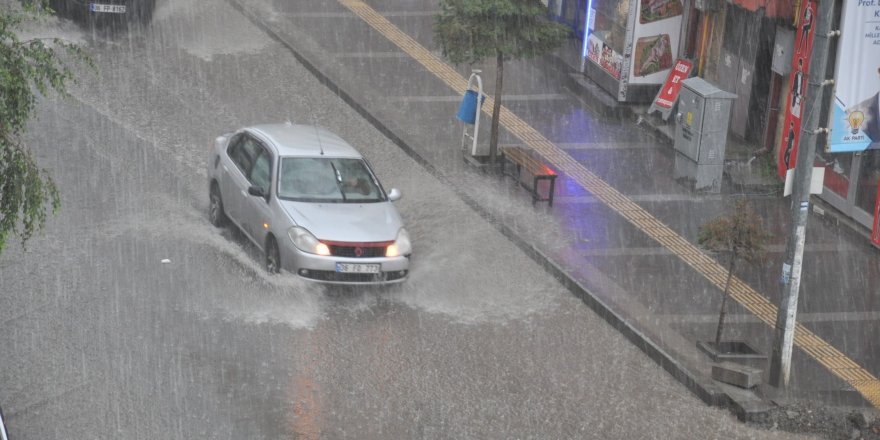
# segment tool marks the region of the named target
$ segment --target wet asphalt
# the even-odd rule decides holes
[[[62,190],[62,210],[25,249],[13,244],[0,257],[0,400],[12,439],[283,438],[797,438],[790,434],[762,431],[740,424],[729,412],[703,404],[524,253],[492,223],[462,199],[461,185],[488,181],[455,159],[455,148],[443,143],[443,128],[420,131],[433,120],[454,128],[446,113],[409,104],[397,109],[418,116],[425,124],[400,127],[437,139],[435,156],[457,164],[451,176],[413,159],[318,81],[288,51],[223,1],[160,2],[152,26],[113,32],[83,30],[66,20],[33,30],[81,42],[94,54],[99,73],[84,72],[70,99],[46,98],[26,140]],[[286,119],[316,121],[353,143],[368,157],[386,187],[399,187],[405,196],[397,205],[416,244],[412,278],[402,286],[384,289],[327,289],[264,273],[258,252],[234,231],[214,229],[206,220],[207,196],[203,162],[214,137],[239,126]],[[523,191],[502,181],[490,182],[480,201],[514,219],[542,216],[525,201]],[[416,77],[400,82],[412,96],[449,95]],[[342,59],[357,60],[377,48],[350,47]],[[572,187],[559,200],[593,206]],[[279,13],[273,20],[294,26],[297,18]],[[381,69],[359,69],[360,75],[383,77]],[[604,235],[594,230],[578,238],[588,242]],[[604,237],[626,237],[607,228]],[[355,41],[340,30],[336,40]],[[443,104],[454,112],[455,101]]]

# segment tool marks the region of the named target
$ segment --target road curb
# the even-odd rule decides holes
[[[728,408],[743,421],[748,419],[743,403],[721,391],[709,380],[689,369],[614,310],[541,251],[535,247],[473,198],[460,189],[434,166],[413,149],[400,130],[394,123],[381,120],[323,71],[305,53],[274,30],[259,17],[249,11],[236,0],[226,0],[232,7],[274,40],[288,49],[301,64],[324,85],[426,170],[430,174],[448,187],[466,204],[483,218],[491,222],[495,228],[596,313],[703,402],[709,405]],[[636,113],[627,106],[608,107],[603,114],[635,119]]]

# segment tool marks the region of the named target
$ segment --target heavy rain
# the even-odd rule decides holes
[[[489,153],[498,68],[494,56],[471,64],[450,62],[435,33],[446,0],[161,0],[143,17],[126,17],[150,1],[69,2],[52,13],[15,31],[21,41],[58,38],[83,48],[95,67],[56,53],[75,70],[67,94],[40,93],[22,142],[60,190],[61,207],[24,245],[11,233],[0,257],[0,438],[7,439],[495,439],[735,439],[880,439],[880,250],[876,149],[833,153],[819,133],[814,164],[825,172],[813,194],[788,193],[776,167],[784,151],[792,55],[804,23],[791,22],[805,6],[782,1],[616,0],[497,0],[541,8],[542,19],[571,29],[561,44],[530,57],[504,60],[497,158]],[[249,126],[289,122],[327,128],[364,155],[386,191],[398,188],[403,197],[393,202],[412,240],[409,274],[403,282],[385,285],[338,285],[313,282],[295,271],[267,272],[265,251],[234,223],[218,229],[209,222],[209,178],[216,138]],[[729,278],[730,252],[713,252],[700,237],[709,221],[729,213],[737,200],[747,200],[768,235],[761,258],[739,264]],[[800,283],[786,384],[774,384],[770,369],[783,329],[776,320],[792,276]],[[688,79],[666,118],[651,104],[673,70],[672,60],[688,61]],[[809,199],[802,252],[794,271],[786,258],[796,220],[791,205],[799,194]],[[472,125],[460,118],[465,90],[474,73],[486,98]],[[702,119],[725,126],[722,131],[691,132],[693,95],[714,105]],[[713,163],[687,159],[683,131],[712,145]],[[830,126],[831,87],[820,100],[794,96],[796,105],[814,104],[821,127]],[[671,42],[638,33],[671,18],[676,20]],[[826,26],[838,30],[851,0],[835,0]],[[827,78],[834,78],[838,36],[829,38]],[[22,10],[20,0],[0,0],[0,15]],[[721,344],[714,344],[723,300],[726,312]],[[649,60],[648,43],[669,53]],[[880,88],[880,78],[863,76],[866,85]],[[859,0],[865,11],[880,6]]]

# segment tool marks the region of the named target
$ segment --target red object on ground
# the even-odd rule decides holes
[[[689,61],[678,59],[669,74],[662,88],[655,101],[656,106],[668,109],[672,108],[676,100],[681,88],[681,81],[688,78],[692,65]]]

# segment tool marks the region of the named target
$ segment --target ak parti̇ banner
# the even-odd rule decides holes
[[[807,0],[801,3],[798,15],[799,20],[794,45],[794,51],[792,59],[792,69],[790,73],[790,88],[785,109],[785,118],[783,128],[783,134],[778,163],[778,175],[784,178],[787,171],[795,166],[807,88],[807,83],[813,40],[816,9],[816,2],[812,0]]]

